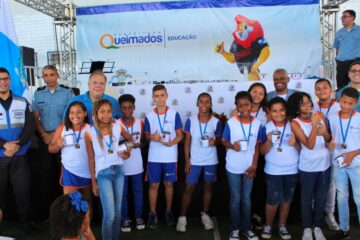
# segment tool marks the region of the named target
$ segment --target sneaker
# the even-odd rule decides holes
[[[121,231],[124,232],[131,232],[131,220],[127,219],[125,221],[124,219],[121,223]]]
[[[179,232],[186,232],[186,230],[187,220],[185,216],[180,216],[178,219],[178,221],[176,227],[176,231]]]
[[[264,228],[264,224],[262,218],[256,214],[255,213],[252,217],[252,223],[253,227],[257,230],[262,230]]]
[[[263,228],[263,229],[261,233],[261,237],[264,239],[271,239],[272,234],[272,230],[271,226],[267,225]]]
[[[312,229],[310,228],[305,228],[303,233],[302,240],[313,240]]]
[[[231,232],[230,235],[229,240],[239,240],[240,239],[239,236],[239,230],[235,230]]]
[[[258,237],[257,236],[253,231],[249,230],[244,232],[243,231],[242,235],[245,239],[250,240],[258,240]]]
[[[136,224],[136,228],[137,230],[141,230],[145,229],[145,223],[143,219],[141,218],[136,218],[135,222]]]
[[[326,239],[322,232],[321,228],[317,227],[315,227],[313,232],[314,232],[315,239],[318,240],[326,240]]]
[[[340,229],[338,224],[335,219],[334,214],[326,214],[325,217],[325,222],[329,229],[333,231],[339,231]]]
[[[155,213],[150,212],[148,215],[147,223],[147,227],[148,229],[152,229],[153,230],[157,228],[157,221],[158,223],[157,217]]]
[[[210,230],[214,228],[214,224],[212,220],[209,215],[203,212],[201,214],[201,219],[202,223],[204,226],[205,230]]]
[[[281,225],[283,226],[280,226],[279,230],[279,234],[280,236],[283,240],[287,240],[291,239],[291,235],[288,231],[285,225]]]
[[[335,235],[333,239],[340,240],[347,240],[351,238],[350,236],[350,232],[348,231],[339,230]]]
[[[165,217],[165,221],[168,226],[172,226],[175,225],[175,219],[173,214],[172,211],[167,211],[165,214],[164,219]]]

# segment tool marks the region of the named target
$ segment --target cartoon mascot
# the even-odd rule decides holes
[[[237,25],[236,29],[233,33],[234,40],[232,44],[229,52],[224,50],[224,41],[215,46],[215,51],[221,54],[228,62],[232,63],[236,63],[240,71],[240,73],[244,74],[244,68],[246,67],[248,71],[248,80],[260,80],[260,73],[258,68],[262,64],[267,60],[270,54],[270,49],[268,44],[264,37],[264,33],[262,27],[258,21],[248,19],[245,16],[237,15],[234,20],[235,20]]]

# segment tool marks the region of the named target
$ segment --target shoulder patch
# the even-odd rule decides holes
[[[47,87],[45,86],[41,86],[43,87],[38,87],[36,91],[40,91],[45,89]]]

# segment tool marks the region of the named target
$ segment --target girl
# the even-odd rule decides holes
[[[186,181],[186,187],[183,194],[181,212],[176,228],[177,232],[185,232],[187,223],[186,217],[186,213],[190,203],[193,190],[198,182],[199,176],[203,170],[204,176],[204,183],[203,210],[201,213],[201,219],[205,229],[209,230],[214,228],[214,224],[208,214],[208,210],[210,205],[212,194],[212,183],[216,181],[217,175],[217,166],[218,162],[216,144],[219,143],[222,131],[221,122],[216,118],[212,117],[212,97],[207,93],[202,93],[198,96],[197,105],[199,112],[197,116],[187,119],[185,126],[185,131],[186,135],[184,148],[185,156],[185,172],[187,176]]]
[[[222,138],[223,145],[227,148],[226,159],[226,168],[230,191],[230,207],[231,227],[230,240],[235,240],[239,239],[239,228],[242,232],[242,236],[246,239],[255,240],[259,239],[251,229],[251,195],[253,180],[257,167],[259,152],[259,145],[258,141],[261,125],[260,121],[250,115],[251,112],[252,98],[248,92],[242,91],[236,94],[235,98],[235,102],[239,115],[229,119],[225,127]],[[240,206],[241,208],[241,217],[240,214]]]
[[[316,240],[325,239],[320,227],[324,224],[324,212],[330,177],[330,159],[329,152],[325,145],[331,138],[326,125],[324,115],[320,112],[313,112],[313,104],[309,95],[303,92],[297,92],[290,96],[288,100],[288,114],[291,120],[291,124],[292,130],[296,138],[301,143],[301,147],[299,161],[299,170],[301,190],[301,217],[304,230],[302,240],[313,240],[313,232]]]
[[[269,114],[272,120],[266,126],[263,132],[263,143],[260,148],[261,154],[265,155],[266,162],[265,167],[267,192],[266,209],[266,225],[261,234],[263,239],[271,239],[272,231],[272,225],[279,205],[280,205],[279,216],[279,234],[282,239],[291,239],[291,236],[286,227],[287,219],[291,201],[292,201],[298,178],[298,167],[299,151],[300,147],[291,131],[291,127],[286,117],[286,101],[280,97],[274,97],[269,103],[270,110]]]
[[[85,223],[86,215],[88,215],[88,211],[89,207],[88,203],[84,197],[78,192],[74,192],[72,193],[63,195],[56,199],[52,204],[50,208],[50,224],[52,235],[57,239],[68,240],[80,240],[80,237],[82,229],[86,228]]]
[[[91,198],[91,179],[89,170],[88,159],[84,140],[85,132],[90,129],[86,108],[82,102],[75,101],[70,104],[66,111],[64,123],[61,124],[56,131],[52,140],[48,147],[50,153],[56,153],[61,150],[62,173],[61,174],[60,183],[63,187],[64,194],[69,194],[78,191],[80,191],[85,198],[90,202]],[[85,221],[86,231],[82,234],[88,239],[95,239],[95,238],[90,228],[90,215],[88,213]]]
[[[113,240],[119,238],[121,219],[121,204],[123,192],[124,177],[123,160],[129,158],[130,154],[130,150],[125,152],[118,153],[118,143],[121,134],[128,142],[132,142],[131,136],[121,127],[119,121],[113,121],[112,114],[112,106],[109,100],[104,99],[94,103],[93,110],[93,115],[94,127],[87,131],[85,137],[86,148],[88,154],[93,194],[100,197],[103,211],[102,230],[102,238],[105,240]]]

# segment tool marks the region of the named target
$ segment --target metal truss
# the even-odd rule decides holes
[[[75,7],[71,0],[63,0],[64,4],[56,0],[13,0],[34,9],[53,18],[54,22],[53,23],[55,28],[56,38],[57,51],[59,51],[59,62],[58,66],[59,72],[61,76],[60,80],[62,83],[71,87],[76,87],[77,83],[76,76],[76,69],[75,40],[75,29],[76,21],[74,7]]]
[[[323,77],[331,80],[334,87],[336,86],[336,66],[335,59],[336,55],[335,51],[333,47],[333,42],[335,37],[338,13],[340,10],[339,6],[343,3],[348,1],[346,0],[322,0],[320,4],[321,8],[320,12],[321,32],[321,39],[323,50],[322,56],[323,62]]]

